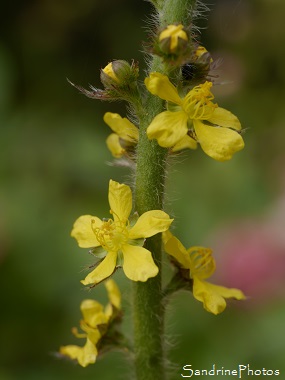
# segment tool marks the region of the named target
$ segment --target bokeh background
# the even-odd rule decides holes
[[[90,213],[103,217],[108,212],[107,191],[109,179],[128,182],[129,170],[108,165],[112,158],[105,145],[105,138],[110,132],[101,119],[105,111],[125,113],[124,105],[103,103],[86,98],[68,84],[66,78],[86,87],[90,84],[100,87],[99,70],[113,59],[139,60],[142,80],[144,67],[141,45],[148,38],[146,28],[151,8],[150,4],[142,0],[62,0],[18,1],[2,4],[0,47],[0,277],[1,296],[0,329],[0,380],[65,379],[125,379],[129,372],[129,364],[121,353],[112,353],[85,369],[70,362],[58,359],[55,354],[61,344],[79,343],[69,331],[80,319],[79,304],[83,298],[92,297],[107,303],[103,285],[89,292],[79,283],[93,259],[70,238],[70,230],[75,219],[82,214]],[[278,369],[284,373],[285,333],[285,240],[284,236],[285,214],[284,132],[285,109],[285,31],[284,26],[285,4],[283,0],[212,0],[209,22],[201,20],[201,39],[213,56],[224,58],[214,91],[220,105],[238,115],[244,128],[245,149],[227,163],[216,163],[200,151],[183,153],[174,160],[168,176],[167,209],[175,218],[175,231],[186,246],[197,245],[211,246],[214,250],[218,269],[212,282],[243,288],[249,299],[242,303],[230,302],[226,311],[220,316],[209,315],[188,293],[181,293],[171,301],[168,316],[168,333],[172,335],[170,357],[175,365],[172,378],[179,379],[183,364],[191,364],[198,369],[210,369],[213,363],[220,367],[235,369],[238,364],[249,364],[254,369]],[[123,329],[131,337],[130,300],[130,285],[119,272],[114,276],[124,291],[124,304],[127,314]]]

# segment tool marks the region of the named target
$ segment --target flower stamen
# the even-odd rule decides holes
[[[211,276],[215,270],[215,262],[213,257],[212,256],[212,250],[207,248],[199,247],[194,247],[189,250],[189,252],[191,263],[191,277],[195,275],[199,277],[201,279],[205,279]]]
[[[126,224],[119,219],[115,221],[111,219],[103,219],[103,224],[99,227],[94,226],[95,221],[93,218],[91,221],[91,228],[95,235],[97,240],[103,248],[107,251],[116,251],[121,250],[122,246],[126,244],[128,240],[128,230]]]
[[[184,110],[188,115],[190,119],[198,119],[205,120],[210,119],[215,109],[219,106],[213,103],[214,96],[210,90],[212,83],[210,82],[205,82],[204,84],[194,87],[186,96],[183,100],[183,106],[182,106]]]

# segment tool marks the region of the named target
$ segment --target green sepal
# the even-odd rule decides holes
[[[117,252],[117,256],[116,267],[123,267],[124,260],[123,253],[121,250]]]
[[[139,218],[139,216],[138,212],[134,212],[134,214],[132,214],[129,218],[130,227],[133,227],[136,223]]]
[[[133,245],[134,246],[138,246],[142,247],[143,246],[146,239],[144,238],[139,238],[141,239],[129,240],[129,244]]]
[[[106,250],[101,246],[97,247],[96,247],[89,250],[89,253],[100,259],[105,257],[107,254]]]

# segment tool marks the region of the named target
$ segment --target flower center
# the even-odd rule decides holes
[[[103,219],[103,224],[99,227],[94,227],[95,220],[91,220],[91,227],[96,237],[101,246],[107,251],[114,251],[118,252],[122,247],[124,245],[127,243],[129,233],[126,224],[119,219],[115,221],[111,219]]]
[[[189,250],[189,252],[191,263],[191,278],[194,275],[201,279],[205,279],[209,277],[214,273],[215,269],[215,262],[213,257],[212,256],[212,250],[207,248],[201,247],[193,247],[193,248]]]
[[[209,89],[212,87],[212,83],[207,81],[203,84],[195,87],[187,94],[183,100],[182,107],[187,114],[190,119],[195,119],[208,120],[212,115],[215,109],[219,106],[213,103],[214,96]]]

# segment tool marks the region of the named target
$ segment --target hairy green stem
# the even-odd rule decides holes
[[[162,248],[161,243],[161,234],[160,234],[146,240],[145,246],[152,254],[155,262],[159,269],[159,274],[145,283],[139,282],[133,284],[133,312],[134,334],[135,366],[136,380],[165,380],[167,376],[165,364],[164,309],[163,295],[161,288],[161,274],[162,270],[161,259]],[[155,209],[163,210],[164,204],[165,169],[167,150],[159,146],[155,140],[148,140],[146,130],[153,118],[164,109],[163,101],[147,92],[143,107],[137,110],[137,114],[140,124],[140,132],[137,150],[137,163],[135,189],[135,208],[139,214]],[[163,3],[163,7],[157,10],[161,27],[173,23],[181,23],[188,26],[191,21],[191,12],[197,2],[193,0],[167,0],[155,3]],[[150,66],[149,72],[157,71],[169,75],[169,69],[158,57],[154,57]]]
[[[193,12],[195,9],[197,4],[197,0],[165,0],[164,5],[162,9],[159,13],[160,19],[160,23],[163,28],[170,24],[175,24],[180,23],[185,26],[189,26],[189,25],[192,20]]]
[[[164,352],[164,330],[163,319],[164,309],[162,301],[161,282],[161,236],[157,235],[147,240],[145,247],[152,252],[154,260],[159,269],[159,274],[155,277],[150,279],[145,283],[138,282],[133,284],[133,307],[135,350],[135,357],[136,375],[138,380],[146,380],[165,379]],[[157,141],[149,141],[146,134],[146,129],[155,114],[162,110],[162,102],[157,98],[149,96],[146,105],[147,111],[143,120],[141,120],[139,142],[137,152],[136,195],[136,210],[141,214],[149,210],[156,209],[163,209],[164,182],[165,174],[165,163],[167,150],[158,146]]]

